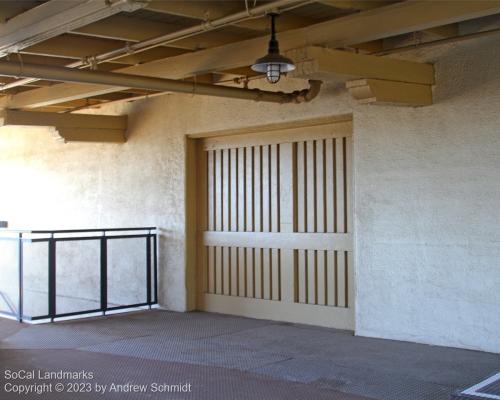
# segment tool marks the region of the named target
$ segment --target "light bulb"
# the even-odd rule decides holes
[[[276,63],[269,63],[267,66],[266,76],[269,83],[273,84],[277,83],[280,79],[281,73],[281,68],[280,64]]]

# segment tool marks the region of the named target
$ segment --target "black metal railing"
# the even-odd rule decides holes
[[[54,320],[58,318],[72,317],[80,315],[100,313],[105,316],[107,312],[143,307],[150,307],[158,303],[158,256],[157,235],[155,227],[139,227],[137,228],[84,229],[58,230],[22,230],[0,229],[0,242],[11,241],[16,245],[16,254],[18,294],[17,311],[12,301],[8,302],[9,310],[0,311],[0,315],[14,317],[19,321]],[[83,241],[99,241],[99,257],[100,291],[98,301],[100,307],[69,312],[59,313],[57,309],[57,242],[80,242]],[[143,239],[146,252],[145,268],[146,296],[143,302],[132,304],[108,305],[108,242],[118,239]],[[25,315],[23,311],[24,305],[24,248],[26,243],[39,243],[44,242],[48,244],[47,261],[47,293],[48,313],[41,315]]]

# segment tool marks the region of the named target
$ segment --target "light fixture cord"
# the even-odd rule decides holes
[[[274,40],[275,40],[275,22],[276,14],[270,14],[271,18],[271,39]]]

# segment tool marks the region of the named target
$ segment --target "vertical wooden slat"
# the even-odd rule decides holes
[[[263,273],[263,248],[256,248],[255,251],[255,261],[254,259],[255,265],[255,297],[261,299],[263,298],[263,289],[264,285],[263,278],[264,278]]]
[[[297,278],[298,282],[298,301],[301,303],[307,303],[308,297],[307,292],[308,294],[308,263],[307,250],[298,250],[297,253],[298,258],[297,262],[298,276]]]
[[[343,215],[344,219],[344,232],[347,232],[348,228],[348,196],[347,175],[348,171],[347,170],[347,139],[348,138],[344,137],[342,142],[343,150],[343,186],[344,190],[343,194],[344,194],[343,200],[344,206],[344,211]]]
[[[230,196],[230,186],[229,188],[230,180],[230,171],[229,167],[230,149],[222,149],[221,161],[222,165],[221,172],[221,176],[222,188],[221,192],[222,218],[222,231],[229,231],[231,201]]]
[[[238,255],[238,272],[239,270],[238,277],[239,277],[238,282],[238,296],[242,297],[246,297],[246,281],[247,277],[246,272],[246,255],[245,248],[238,247],[240,248],[237,249]]]
[[[325,205],[326,227],[326,232],[335,232],[334,221],[334,214],[335,210],[334,183],[335,178],[334,171],[334,160],[333,139],[327,139],[325,142],[324,153],[325,157],[324,161],[325,167],[325,185],[324,189],[325,195]]]
[[[311,140],[306,142],[306,160],[307,182],[306,189],[307,219],[306,232],[316,232],[316,200],[317,196],[316,189],[316,150],[315,141]]]
[[[270,164],[269,160],[270,155],[269,148],[271,146],[264,145],[266,146],[262,146],[262,151],[261,155],[262,159],[262,168],[261,172],[262,176],[261,194],[262,200],[262,231],[266,232],[270,232],[271,218],[270,198],[271,194],[270,185],[271,184],[270,177]]]
[[[267,300],[271,299],[272,278],[271,276],[272,272],[271,259],[271,249],[267,248],[262,249],[262,298],[267,299]]]
[[[326,252],[318,249],[317,254],[317,304],[324,305],[326,304],[326,295],[327,291],[326,286],[327,281],[326,280],[327,276],[326,275],[326,264],[327,260],[325,256],[326,256]]]
[[[230,275],[231,279],[230,280],[231,283],[230,288],[230,294],[233,296],[238,296],[239,284],[239,266],[238,247],[229,247],[230,255],[230,263],[231,271]]]
[[[251,298],[255,298],[255,265],[254,261],[255,255],[255,249],[253,248],[247,248],[247,297]]]
[[[238,231],[245,231],[246,200],[245,184],[246,182],[246,167],[245,163],[246,159],[245,154],[245,148],[237,148],[237,159],[238,177],[237,181],[238,187],[238,223],[237,225]]]
[[[327,265],[327,277],[326,281],[327,299],[327,305],[334,306],[336,305],[336,287],[335,283],[336,281],[335,258],[335,251],[326,251]]]
[[[347,252],[348,257],[347,260],[348,269],[347,273],[347,277],[348,289],[347,287],[348,299],[347,306],[352,308],[354,301],[355,288],[354,285],[354,276],[353,253],[351,252]]]
[[[353,147],[352,142],[352,137],[346,137],[345,167],[346,173],[345,175],[346,179],[345,189],[346,193],[346,216],[347,220],[346,229],[347,232],[353,232],[353,209],[352,188],[353,176],[352,165],[353,167],[352,158]]]
[[[277,217],[277,222],[276,231],[281,233],[281,215],[282,211],[281,200],[281,181],[282,177],[281,162],[281,145],[279,143],[276,147],[276,193],[277,199],[276,203]],[[293,208],[297,205],[293,202]],[[293,167],[291,172],[293,175]],[[294,217],[295,219],[295,214]]]
[[[261,223],[262,221],[262,161],[262,157],[261,146],[255,146],[254,151],[254,215],[254,232],[260,232],[262,227]]]
[[[222,187],[221,176],[221,166],[222,168],[221,160],[221,156],[222,152],[218,150],[214,150],[213,154],[214,162],[214,170],[213,177],[214,191],[213,189],[214,197],[214,229],[218,231],[222,231],[221,199],[221,191]]]
[[[297,232],[306,232],[307,226],[307,199],[306,194],[307,192],[306,187],[307,165],[305,162],[305,142],[298,142],[296,145],[296,173],[297,191],[296,195],[297,211]]]
[[[341,233],[345,232],[345,209],[344,198],[345,194],[344,181],[344,138],[336,138],[336,200],[337,232]]]
[[[207,249],[207,267],[208,271],[207,276],[207,285],[208,283],[207,292],[210,293],[215,293],[215,261],[214,257],[215,257],[214,247],[212,246],[208,246]]]
[[[279,186],[278,165],[279,157],[278,153],[279,145],[271,145],[270,148],[270,191],[271,189],[270,198],[270,206],[271,222],[270,227],[272,232],[279,232],[279,204],[280,200],[279,195]]]
[[[255,172],[253,167],[254,163],[253,156],[254,151],[253,147],[247,147],[245,152],[246,156],[246,184],[245,188],[246,196],[246,231],[250,232],[254,230],[254,217],[253,219],[254,211],[254,174]]]
[[[307,250],[308,264],[307,273],[308,291],[307,289],[308,297],[308,304],[316,304],[317,292],[316,287],[317,289],[317,261],[316,257],[317,251],[313,250]]]
[[[214,203],[214,151],[207,151],[207,186],[207,228],[210,232],[215,229],[214,218],[214,210],[215,212]]]
[[[346,250],[344,253],[344,282],[345,300],[344,305],[345,307],[349,307],[349,259],[348,253],[349,254]]]
[[[279,229],[280,232],[294,232],[297,227],[297,204],[296,200],[297,194],[296,172],[297,168],[296,161],[296,145],[291,143],[286,143],[280,145],[277,149],[279,153],[277,158],[279,163],[277,167],[280,178],[278,186],[279,196],[280,222]],[[281,300],[285,303],[292,303],[298,300],[297,296],[298,290],[297,285],[298,283],[296,265],[297,259],[295,250],[280,250],[280,263],[281,267],[278,271],[281,278],[279,283],[281,286]]]
[[[326,232],[326,214],[325,210],[326,200],[326,193],[325,189],[326,183],[326,175],[325,152],[324,140],[316,140],[316,194],[317,192],[316,201],[316,215],[317,219],[316,226],[316,232]]]
[[[280,270],[281,266],[280,253],[280,249],[272,249],[271,252],[272,283],[272,287],[271,300],[280,300],[281,294],[281,284],[280,286],[281,275]]]
[[[230,149],[230,169],[229,167],[230,175],[230,198],[231,202],[230,207],[230,231],[237,232],[238,212],[238,205],[239,207],[238,198],[238,178],[237,149]]]
[[[222,247],[218,246],[214,246],[214,261],[215,267],[214,271],[215,289],[214,293],[218,294],[222,294],[223,292],[222,288],[223,282],[223,269],[222,262],[223,264],[222,253]]]
[[[346,273],[345,260],[345,251],[337,251],[337,274],[338,282],[337,286],[338,292],[338,307],[345,307],[346,293],[345,287],[346,278],[345,271]]]
[[[231,248],[229,247],[224,247],[223,250],[224,264],[223,262],[224,270],[224,294],[226,295],[230,295],[231,293],[232,276],[232,269]]]

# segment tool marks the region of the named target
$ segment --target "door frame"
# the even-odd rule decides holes
[[[186,285],[187,295],[186,302],[188,310],[197,310],[200,306],[198,298],[199,290],[198,286],[199,266],[199,235],[197,222],[200,217],[198,204],[198,200],[200,194],[198,178],[199,174],[197,161],[202,139],[219,137],[227,141],[231,136],[236,142],[244,141],[246,137],[255,138],[261,133],[270,133],[279,136],[279,131],[300,129],[342,123],[350,124],[351,133],[353,137],[352,120],[352,114],[342,115],[299,120],[268,124],[249,126],[241,128],[229,129],[194,133],[186,136],[186,165],[185,184],[186,208],[185,212],[186,234],[185,256],[186,260]],[[353,146],[351,157],[351,206],[353,255],[352,260],[353,275],[351,294],[352,292],[352,308],[347,309],[352,312],[352,328],[355,329],[356,300],[357,296],[356,283],[356,239],[354,218],[355,212],[354,208],[355,202],[355,163]],[[257,318],[270,318],[264,314]],[[328,325],[323,324],[318,319],[318,325]],[[288,319],[294,319],[291,314]],[[237,303],[239,298],[234,298]],[[310,305],[299,305],[306,307]]]

